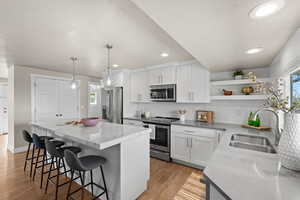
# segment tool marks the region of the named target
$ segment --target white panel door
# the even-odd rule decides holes
[[[51,79],[41,78],[37,78],[35,81],[35,120],[40,121],[44,121],[55,120],[58,118],[59,112],[59,83],[57,80]]]
[[[5,133],[9,132],[8,131],[8,99],[6,98],[0,98],[0,134]]]
[[[191,158],[190,162],[194,164],[202,166],[206,166],[206,165],[208,161],[211,157],[213,153],[216,146],[216,139],[214,138],[210,138],[194,136],[191,136],[191,145],[190,143],[191,149]]]
[[[190,156],[189,139],[187,135],[179,133],[180,134],[176,134],[175,132],[172,132],[171,146],[171,157],[175,159],[188,162],[190,161]]]
[[[58,81],[59,85],[59,105],[58,103],[59,109],[59,117],[65,119],[75,119],[79,118],[79,94],[78,89],[76,90],[71,89],[70,86],[70,82],[68,81],[60,80]]]

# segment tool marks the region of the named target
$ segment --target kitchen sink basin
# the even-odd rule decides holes
[[[270,142],[268,138],[260,136],[247,135],[241,134],[233,134],[229,145],[233,147],[245,149],[262,152],[268,153],[272,153],[273,154],[277,152]]]

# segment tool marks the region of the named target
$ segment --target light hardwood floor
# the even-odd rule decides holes
[[[39,177],[37,177],[35,182],[31,181],[28,171],[24,173],[23,171],[24,159],[25,153],[21,153],[13,154],[6,150],[6,144],[7,136],[0,136],[0,200],[43,200],[54,199],[54,186],[50,183],[48,193],[45,196],[44,191],[39,188]],[[201,174],[201,171],[173,163],[170,163],[154,159],[151,159],[151,166],[150,179],[148,185],[148,190],[139,197],[139,200],[172,200],[176,194],[184,184],[192,172]],[[59,199],[65,199],[65,196],[67,187],[62,187],[59,192]],[[86,191],[84,199],[89,199],[89,195]],[[76,199],[81,199],[80,196]]]

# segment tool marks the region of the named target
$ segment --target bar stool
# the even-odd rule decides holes
[[[30,178],[32,174],[32,172],[33,162],[35,157],[34,156],[34,152],[35,148],[36,148],[34,144],[33,145],[31,157],[29,157],[29,155],[32,143],[33,143],[33,140],[31,136],[27,130],[23,130],[22,135],[23,133],[23,138],[28,144],[28,148],[26,154],[24,165],[24,171],[25,171],[27,166],[27,162],[30,161]],[[44,136],[42,137],[40,138],[42,139],[53,139],[53,137]]]
[[[51,179],[56,177],[56,182],[54,183],[56,187],[55,196],[55,200],[57,200],[58,192],[58,188],[70,182],[71,181],[67,181],[63,183],[59,184],[59,176],[65,174],[66,176],[68,171],[69,172],[72,170],[68,170],[67,172],[64,160],[64,152],[65,150],[69,150],[73,152],[75,154],[77,154],[81,152],[81,148],[73,146],[66,146],[61,148],[57,148],[55,142],[47,140],[45,140],[46,151],[50,154],[51,158],[51,162],[49,171],[46,185],[45,189],[45,193],[47,193],[48,185],[49,181],[53,183]],[[51,172],[56,170],[57,172],[57,174],[53,176],[51,176]],[[63,166],[64,171],[61,173],[60,170]],[[61,165],[62,163],[62,167]]]
[[[40,188],[42,188],[43,179],[43,175],[47,173],[49,172],[44,172],[44,169],[45,165],[49,165],[49,163],[45,163],[51,160],[47,158],[47,155],[45,147],[45,140],[42,139],[46,137],[39,137],[38,135],[34,134],[32,136],[33,142],[37,149],[38,149],[38,153],[37,154],[35,163],[33,176],[33,180],[35,180],[36,170],[41,167],[41,175]],[[56,147],[60,147],[64,145],[66,143],[62,141],[53,140],[54,144],[55,142]],[[39,161],[39,157],[40,157],[41,150],[43,150],[42,159],[43,160]],[[41,163],[40,167],[39,165],[38,167],[38,163]]]
[[[96,199],[98,198],[104,194],[106,194],[106,199],[109,200],[107,188],[104,175],[102,166],[106,163],[106,159],[100,156],[92,155],[80,157],[78,158],[72,151],[66,150],[65,149],[64,154],[67,163],[71,170],[71,180],[69,184],[67,196],[66,200],[67,198],[68,200],[70,196],[82,189],[83,189],[88,186],[91,185],[92,194],[94,198],[92,199]],[[93,174],[92,170],[98,168],[96,167],[100,167],[102,179],[103,181],[104,187],[97,184],[93,182]],[[76,180],[76,179],[80,178],[81,182],[81,187],[75,191],[71,192],[71,187],[72,181]],[[87,184],[83,183],[85,182],[85,174],[86,170],[90,172],[90,176],[91,182]],[[94,196],[94,193],[93,186],[97,186],[99,188],[103,190],[103,192],[96,196]],[[74,174],[75,170],[79,172],[79,176],[75,178],[74,179]],[[83,175],[80,175],[82,171]]]

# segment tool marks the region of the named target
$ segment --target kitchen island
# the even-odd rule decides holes
[[[66,125],[61,122],[32,122],[31,124],[33,133],[40,135],[46,135],[60,138],[68,144],[78,146],[82,148],[82,152],[78,156],[87,155],[100,155],[106,158],[107,162],[104,166],[104,171],[110,199],[115,200],[130,200],[135,199],[147,189],[147,182],[150,177],[150,167],[149,138],[151,130],[140,127],[104,122],[100,122],[96,127],[85,127],[81,125]],[[100,173],[97,169],[93,174],[94,181],[102,185]],[[96,193],[101,191],[94,190]],[[86,181],[90,178],[87,176]],[[105,197],[100,198],[105,199]]]

